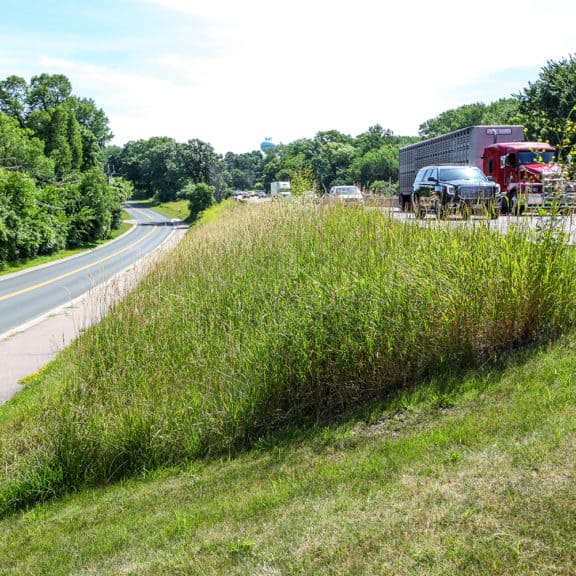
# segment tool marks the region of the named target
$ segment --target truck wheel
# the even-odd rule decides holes
[[[444,217],[444,210],[443,208],[441,199],[439,195],[435,195],[432,200],[433,210],[434,214],[438,220]]]
[[[495,203],[491,202],[486,206],[488,218],[491,219],[498,219],[500,213]]]
[[[500,214],[504,215],[509,213],[509,200],[508,196],[502,196],[502,197],[500,201]]]
[[[416,218],[423,219],[426,217],[426,210],[421,206],[419,196],[418,196],[414,194],[411,199],[412,209]]]
[[[521,216],[523,214],[524,210],[524,206],[520,204],[520,203],[516,194],[513,194],[510,198],[510,211],[513,215],[517,216]]]

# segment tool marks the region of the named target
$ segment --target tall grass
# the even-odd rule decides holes
[[[484,222],[467,229],[397,222],[374,210],[272,204],[234,207],[216,221],[197,226],[102,323],[88,330],[33,384],[0,413],[0,513],[89,485],[110,482],[132,474],[246,446],[257,437],[283,425],[309,423],[329,418],[355,405],[424,382],[426,378],[474,368],[519,345],[553,339],[574,326],[576,282],[574,253],[550,227],[531,232],[517,227],[504,234],[492,233]]]

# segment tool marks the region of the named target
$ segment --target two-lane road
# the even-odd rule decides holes
[[[75,257],[0,278],[0,335],[12,330],[70,302],[92,288],[130,266],[160,246],[172,233],[174,228],[171,220],[149,209],[138,207],[138,203],[130,203],[125,207],[136,223],[132,230],[118,239]]]

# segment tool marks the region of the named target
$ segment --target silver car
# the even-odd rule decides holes
[[[363,204],[364,200],[363,194],[357,186],[353,185],[338,185],[332,187],[326,197],[347,204]]]

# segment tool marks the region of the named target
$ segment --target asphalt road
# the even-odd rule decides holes
[[[473,216],[468,220],[464,220],[459,216],[450,216],[439,221],[432,215],[427,215],[425,219],[418,219],[410,212],[402,212],[397,207],[389,210],[393,218],[400,220],[412,222],[419,225],[462,226],[468,227],[480,224],[488,225],[490,229],[496,230],[504,233],[511,227],[529,230],[553,228],[556,232],[563,232],[566,236],[566,242],[571,245],[576,245],[576,214],[565,216],[551,216],[547,214],[528,214],[520,216],[504,215],[492,221],[483,216]]]
[[[139,207],[137,203],[127,203],[126,208],[136,224],[130,232],[113,241],[78,256],[13,274],[0,277],[0,336],[78,298],[79,296],[127,268],[162,244],[174,231],[173,221],[149,209]]]

